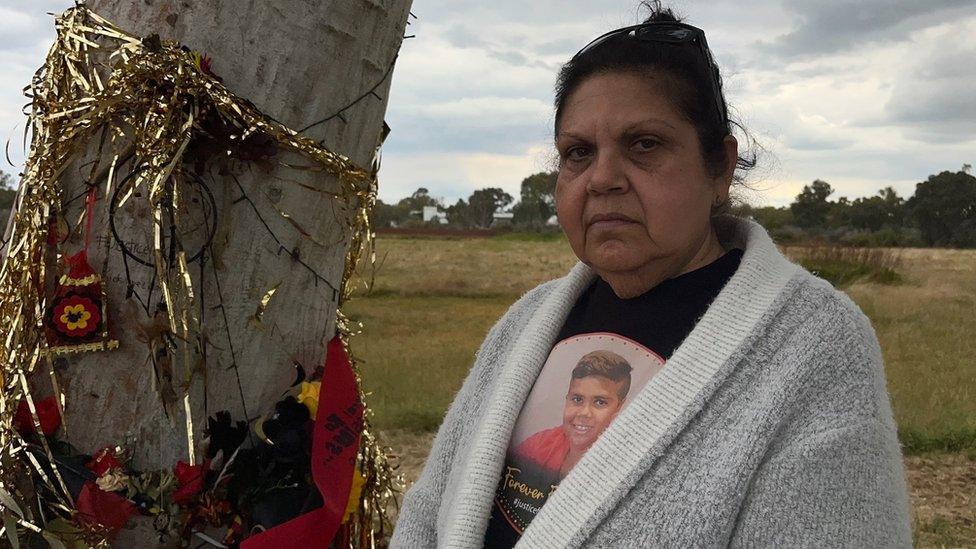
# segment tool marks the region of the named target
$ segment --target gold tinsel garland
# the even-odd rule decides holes
[[[63,214],[59,181],[70,163],[85,151],[86,144],[103,131],[91,183],[105,181],[107,195],[126,156],[133,157],[138,170],[131,185],[146,190],[155,232],[153,256],[157,283],[164,297],[170,330],[183,344],[184,367],[188,369],[193,345],[199,346],[200,321],[195,314],[195,299],[185,250],[168,255],[162,244],[163,217],[176,209],[165,205],[181,200],[176,185],[171,184],[192,139],[200,134],[202,121],[216,115],[240,143],[255,135],[267,136],[279,146],[306,156],[318,169],[338,178],[339,191],[332,196],[350,207],[347,226],[352,238],[339,291],[341,305],[350,296],[355,269],[364,253],[373,254],[370,213],[376,199],[378,156],[368,171],[264,114],[251,103],[231,93],[201,62],[202,57],[170,41],[132,36],[79,4],[56,19],[57,38],[30,87],[32,140],[0,275],[0,332],[5,339],[0,349],[0,504],[5,527],[43,533],[44,521],[21,496],[27,478],[39,477],[54,499],[46,505],[70,516],[74,505],[46,445],[51,469],[41,465],[11,424],[19,401],[27,401],[36,430],[41,427],[27,379],[41,370],[45,349],[43,322],[46,305],[43,289],[49,280],[50,251],[47,243],[51,220]],[[389,525],[384,511],[400,484],[369,425],[368,409],[356,467],[364,480],[358,513],[346,525],[341,537],[352,547],[373,546]],[[337,310],[337,328],[347,346],[353,331],[352,322]],[[98,166],[101,157],[109,158],[107,166]]]

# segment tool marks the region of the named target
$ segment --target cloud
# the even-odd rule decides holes
[[[976,100],[974,100],[973,87],[976,81],[976,39],[970,38],[967,43],[960,42],[966,37],[976,36],[976,23],[968,25],[961,24],[948,26],[938,33],[930,33],[929,42],[937,45],[929,49],[912,67],[902,72],[894,84],[891,96],[885,107],[885,121],[902,126],[905,136],[917,141],[942,143],[971,142],[976,139]]]
[[[823,151],[840,150],[846,148],[851,145],[854,141],[850,139],[839,138],[821,131],[814,134],[807,133],[795,136],[786,143],[789,147],[796,150],[817,151]]]
[[[395,148],[400,152],[426,153],[437,152],[479,152],[509,154],[520,152],[549,138],[551,131],[549,119],[552,110],[548,103],[529,98],[500,98],[488,96],[460,98],[456,100],[419,105],[408,113],[390,118],[395,130]]]
[[[849,51],[856,46],[865,44],[908,40],[912,32],[930,27],[959,16],[971,16],[975,0],[929,0],[922,2],[915,0],[825,0],[814,2],[806,0],[787,0],[784,4],[787,10],[795,15],[798,21],[795,27],[770,41],[761,41],[757,44],[763,52],[788,59],[813,57],[817,55]]]
[[[25,12],[13,9],[0,5],[0,36],[4,36],[4,41],[14,45],[23,44],[30,35],[38,30],[38,21]]]

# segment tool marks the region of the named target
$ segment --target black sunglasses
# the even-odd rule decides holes
[[[617,29],[606,33],[596,38],[577,52],[573,57],[571,62],[614,37],[621,35],[628,35],[637,40],[651,42],[678,44],[695,44],[703,57],[711,85],[718,112],[723,122],[727,122],[727,114],[725,104],[722,97],[717,66],[714,61],[706,41],[704,31],[696,27],[684,23],[674,22],[650,22]]]

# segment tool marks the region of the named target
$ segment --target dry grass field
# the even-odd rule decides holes
[[[788,248],[787,253],[839,282],[872,320],[884,351],[889,389],[905,453],[911,487],[917,545],[928,547],[976,547],[976,339],[976,251],[915,249],[875,251],[869,254]],[[364,324],[364,332],[352,341],[353,352],[360,358],[376,426],[387,434],[387,442],[400,457],[403,475],[408,482],[418,474],[433,434],[490,326],[523,293],[539,283],[564,274],[576,261],[564,239],[514,235],[481,239],[409,238],[381,237],[377,243],[376,269],[363,268],[365,276],[374,280],[371,292],[363,291],[345,307],[347,313]],[[859,263],[852,269],[839,268],[845,261]]]

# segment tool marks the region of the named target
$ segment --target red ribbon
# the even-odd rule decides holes
[[[352,483],[363,420],[363,407],[359,399],[355,377],[350,360],[338,335],[328,343],[326,361],[313,430],[311,460],[312,477],[324,501],[323,506],[261,533],[249,537],[242,542],[241,549],[284,549],[294,547],[327,548],[338,531],[346,508]]]
[[[97,195],[96,191],[97,187],[93,185],[90,187],[86,197],[86,210],[84,236],[84,251],[88,251],[90,247],[90,243],[92,230],[94,211],[94,207],[97,200]]]

